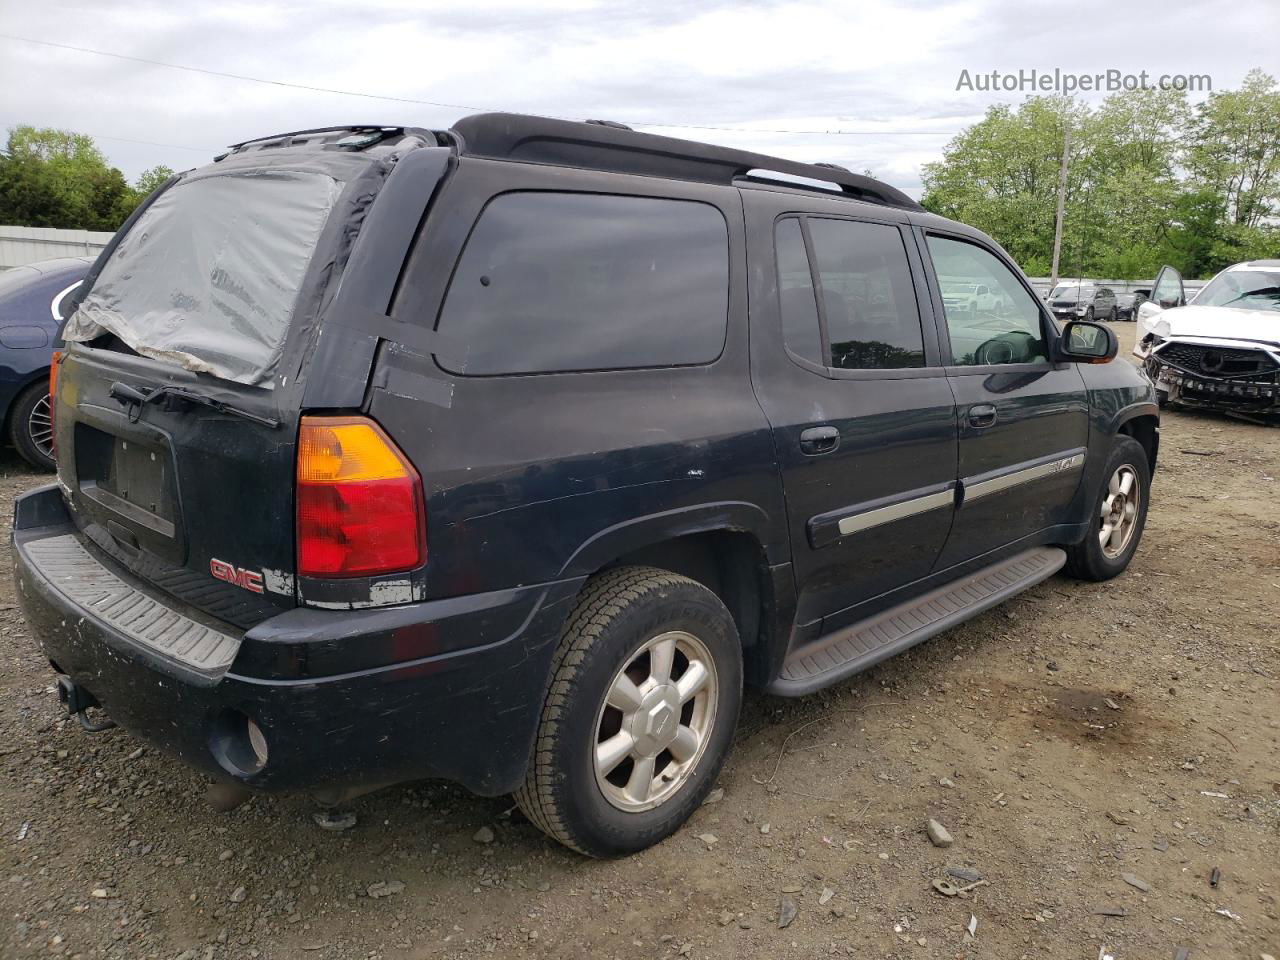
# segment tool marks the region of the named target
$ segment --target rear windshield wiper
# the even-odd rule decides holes
[[[137,412],[145,405],[166,398],[170,398],[192,404],[206,406],[219,412],[240,417],[273,429],[280,427],[280,420],[266,417],[182,387],[166,385],[143,391],[121,382],[114,382],[110,385],[109,392],[111,397],[121,402],[134,405],[134,410],[131,419],[137,420]]]

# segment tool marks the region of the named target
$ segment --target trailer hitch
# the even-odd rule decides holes
[[[102,732],[118,725],[109,718],[98,721],[91,720],[86,711],[91,708],[100,707],[99,703],[91,693],[78,685],[69,676],[59,675],[57,679],[57,692],[59,700],[66,708],[69,714],[75,717],[86,732]]]

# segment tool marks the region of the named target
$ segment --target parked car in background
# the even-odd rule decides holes
[[[1047,300],[1056,318],[1064,320],[1099,320],[1114,321],[1116,317],[1116,296],[1110,288],[1089,283],[1065,283],[1057,285],[1051,292]]]
[[[939,277],[939,283],[945,307],[952,315],[966,314],[973,319],[981,314],[998,315],[1005,311],[1007,302],[1000,292],[992,290],[988,284],[969,282],[962,278]]]
[[[1116,293],[1116,318],[1120,320],[1135,321],[1138,307],[1147,300],[1148,292],[1140,291]]]
[[[589,123],[492,113],[463,119],[451,130],[348,126],[251,140],[153,194],[106,248],[64,330],[55,394],[59,479],[16,500],[13,541],[19,601],[73,715],[101,704],[114,721],[241,791],[309,791],[331,798],[406,780],[445,777],[488,797],[511,793],[533,824],[574,849],[600,857],[632,853],[669,836],[705,799],[733,742],[744,683],[784,697],[819,691],[964,621],[1058,572],[1100,582],[1124,572],[1140,541],[1160,436],[1153,384],[1132,364],[1117,362],[1114,330],[1076,319],[1059,328],[1009,256],[981,231],[931,214],[893,186],[851,172]],[[942,277],[973,288],[954,309],[944,300]]]
[[[1236,264],[1219,273],[1188,302],[1181,274],[1170,265],[1163,268],[1156,280],[1152,299],[1139,307],[1139,330],[1133,354],[1144,360],[1162,406],[1167,403],[1219,410],[1249,419],[1270,420],[1280,416],[1280,260],[1260,260]]]
[[[59,312],[62,300],[80,284],[93,261],[88,258],[60,258],[21,266],[0,272],[0,409],[3,413],[5,435],[23,459],[38,469],[51,470],[55,467],[48,390],[48,376],[52,351],[61,319]]]

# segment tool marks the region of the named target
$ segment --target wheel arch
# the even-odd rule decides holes
[[[778,596],[776,569],[767,543],[769,517],[758,505],[742,502],[723,502],[646,516],[606,529],[586,542],[567,563],[560,577],[591,577],[606,570],[628,565],[647,565],[669,570],[698,582],[717,595],[732,615],[748,660],[755,660],[755,650],[767,648],[780,600],[785,604],[785,598]]]
[[[1116,435],[1124,435],[1135,439],[1143,448],[1146,453],[1148,466],[1151,476],[1155,474],[1159,448],[1159,424],[1158,405],[1144,402],[1127,407],[1118,412],[1112,423],[1111,434]]]

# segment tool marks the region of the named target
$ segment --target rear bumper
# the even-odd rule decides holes
[[[486,796],[510,792],[522,780],[543,701],[560,624],[581,582],[577,580],[373,610],[343,611],[296,609],[261,623],[243,635],[229,667],[200,671],[147,645],[97,610],[32,556],[32,544],[75,531],[57,488],[51,485],[24,495],[15,504],[13,550],[18,599],[35,637],[55,669],[88,691],[120,726],[216,778],[271,792],[353,788],[427,778],[448,778]],[[244,739],[246,717],[259,727],[268,746],[264,764]],[[128,582],[131,575],[114,568],[111,573]],[[174,613],[185,612],[170,598]]]

